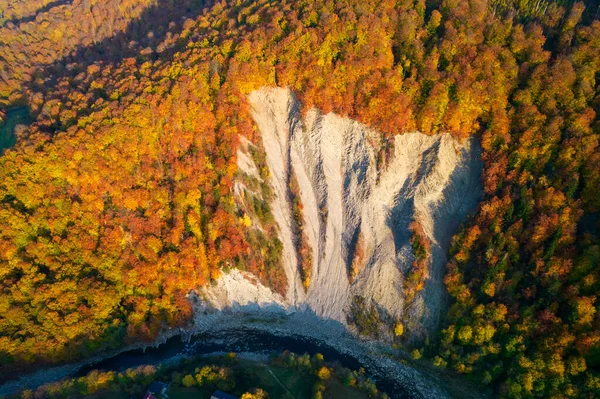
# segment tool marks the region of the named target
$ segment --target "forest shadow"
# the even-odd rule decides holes
[[[33,91],[45,94],[54,89],[61,78],[77,76],[80,72],[85,72],[89,66],[98,63],[115,66],[128,58],[134,58],[139,65],[146,61],[155,61],[159,59],[169,60],[174,54],[182,49],[183,43],[177,42],[169,46],[160,46],[165,40],[182,32],[184,22],[188,19],[194,20],[209,9],[214,4],[214,0],[182,0],[176,2],[172,0],[157,0],[157,4],[150,6],[143,11],[140,16],[130,21],[125,30],[88,46],[81,45],[77,46],[67,55],[49,64],[38,66],[32,75],[33,79],[23,85]]]
[[[440,144],[437,140],[421,154],[420,164],[415,177],[408,178],[398,192],[394,201],[394,205],[391,209],[387,219],[386,223],[393,235],[396,254],[400,252],[402,248],[410,244],[412,234],[409,230],[410,224],[415,220],[416,212],[414,201],[415,193],[419,185],[431,172],[434,166],[433,159],[438,157]]]
[[[89,66],[99,62],[103,65],[116,65],[131,57],[139,63],[149,60],[163,59],[168,62],[176,51],[180,50],[182,46],[180,42],[159,51],[159,44],[171,35],[175,35],[182,31],[184,23],[187,19],[197,19],[212,2],[201,0],[156,0],[156,4],[145,9],[139,17],[129,21],[126,29],[110,37],[90,45],[75,46],[71,53],[51,63],[37,66],[31,81],[24,83],[22,92],[26,94],[29,88],[34,93],[39,92],[45,95],[57,91],[61,96],[65,93],[56,88],[57,82],[65,77],[68,82],[66,88],[78,86],[71,78],[85,71]],[[49,361],[41,360],[37,363],[10,365],[10,371],[4,362],[3,353],[0,353],[0,381],[49,365]],[[13,125],[17,124],[13,115],[16,110],[25,114],[26,107],[13,108],[8,108],[10,119],[3,125],[5,130],[0,131],[0,146],[11,147],[14,143]],[[59,131],[66,130],[66,126],[56,123],[50,126],[41,126],[41,131],[52,137]],[[90,107],[76,110],[79,118],[94,111]],[[41,125],[39,111],[33,110],[32,114],[33,124]],[[149,53],[142,54],[141,50],[148,47],[152,49]],[[58,1],[47,5],[48,9],[57,6]],[[86,357],[88,352],[82,352],[78,358]],[[103,343],[103,339],[108,333],[96,340]],[[39,151],[45,143],[41,143],[36,147]],[[89,350],[82,344],[82,351]],[[78,337],[70,342],[79,342]],[[33,104],[31,97],[27,103]],[[78,23],[74,17],[72,23]]]
[[[444,188],[442,197],[452,201],[441,209],[436,210],[437,218],[433,226],[433,235],[435,239],[434,250],[438,252],[438,256],[442,257],[440,261],[441,266],[432,270],[432,274],[425,282],[426,289],[431,290],[442,289],[442,294],[438,309],[434,308],[425,300],[427,311],[431,318],[433,326],[436,330],[446,319],[447,315],[440,309],[447,309],[449,300],[444,282],[444,276],[451,246],[453,237],[460,230],[461,226],[465,226],[470,218],[474,217],[483,198],[482,176],[483,168],[483,163],[481,159],[482,150],[476,139],[471,139],[471,147],[468,152],[463,152],[466,162],[453,170],[449,178],[450,183]]]
[[[53,8],[63,5],[68,5],[72,4],[74,0],[57,0],[37,9],[30,15],[19,18],[15,18],[6,20],[0,25],[0,27],[7,25],[11,23],[17,26],[21,24],[31,22],[35,20],[39,14],[44,13],[49,11]]]

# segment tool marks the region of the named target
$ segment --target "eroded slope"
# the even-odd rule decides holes
[[[275,195],[271,207],[283,246],[283,262],[289,284],[286,303],[292,306],[307,305],[320,316],[346,323],[353,299],[359,296],[373,302],[384,316],[404,323],[409,338],[421,338],[438,323],[444,303],[443,270],[451,237],[481,196],[479,150],[474,140],[459,142],[449,135],[428,136],[418,132],[395,136],[394,152],[384,169],[378,170],[377,159],[381,149],[380,134],[357,122],[332,114],[323,115],[314,108],[302,118],[299,105],[290,90],[279,88],[264,88],[249,95],[254,118],[261,135]],[[297,180],[302,207],[303,229],[312,250],[312,276],[307,290],[303,287],[299,264],[299,245],[291,201],[290,183]],[[421,276],[423,280],[410,297],[407,292],[413,282],[405,280],[414,267],[415,255],[413,239],[416,224],[428,242],[425,274]],[[256,167],[248,156],[238,154],[241,170],[256,176]]]

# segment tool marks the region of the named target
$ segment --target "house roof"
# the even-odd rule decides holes
[[[211,399],[238,399],[237,397],[218,390],[217,390],[212,394]]]

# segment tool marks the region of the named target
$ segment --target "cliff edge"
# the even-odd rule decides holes
[[[395,136],[392,154],[383,167],[378,167],[382,151],[381,134],[358,122],[331,113],[324,115],[314,108],[302,117],[299,104],[290,90],[282,88],[264,88],[249,95],[254,119],[261,135],[269,171],[269,182],[275,194],[270,205],[283,247],[283,263],[289,283],[286,298],[273,294],[271,302],[290,307],[309,307],[319,316],[347,323],[355,300],[358,296],[385,317],[403,323],[406,339],[421,340],[437,327],[445,307],[444,270],[450,239],[481,198],[479,147],[474,139],[460,142],[448,134],[429,136],[416,132]],[[212,291],[219,304],[252,302],[258,288],[250,289],[246,299],[240,286],[241,277],[235,272],[236,278],[224,277]],[[312,268],[309,281],[302,274],[298,225],[309,247]],[[246,153],[238,151],[239,170],[258,179],[257,167]],[[300,224],[291,200],[299,201],[302,211]],[[262,287],[260,297],[262,303],[269,302]],[[297,192],[291,192],[292,181]],[[415,275],[415,267],[423,268]],[[236,281],[232,288],[226,283]]]

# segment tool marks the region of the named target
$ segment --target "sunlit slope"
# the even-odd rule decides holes
[[[19,144],[0,159],[0,352],[5,370],[37,362],[66,361],[131,340],[155,338],[166,326],[184,325],[191,312],[185,296],[190,290],[217,278],[222,267],[246,269],[284,296],[287,284],[280,261],[282,252],[274,230],[251,231],[231,192],[236,178],[236,152],[240,134],[256,144],[260,143],[246,96],[262,86],[291,87],[305,111],[313,107],[353,119],[381,133],[382,144],[375,163],[383,171],[396,150],[392,136],[416,130],[428,135],[446,132],[458,141],[477,135],[482,149],[484,198],[476,216],[455,239],[445,280],[452,303],[440,341],[432,340],[425,353],[458,372],[468,374],[505,396],[527,395],[545,397],[567,391],[572,396],[593,396],[598,388],[598,243],[595,212],[599,210],[598,91],[600,25],[580,2],[568,8],[551,3],[541,17],[533,20],[492,9],[483,1],[429,3],[384,1],[250,2],[222,3],[187,8],[175,18],[160,10],[172,3],[160,2],[138,21],[157,20],[150,33],[146,22],[113,37],[108,25],[98,28],[107,35],[68,39],[79,31],[49,21],[43,37],[7,26],[1,27],[3,98],[26,101],[37,119]],[[133,4],[111,1],[105,15],[136,16],[117,9]],[[48,64],[52,66],[32,74],[31,65]],[[60,58],[77,46],[85,46],[66,60]],[[80,17],[82,28],[95,19]]]

